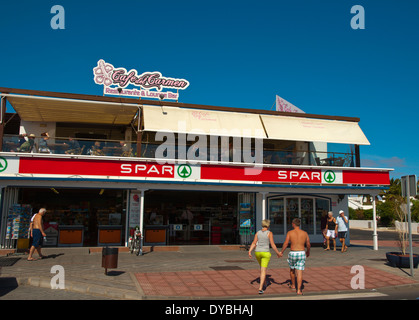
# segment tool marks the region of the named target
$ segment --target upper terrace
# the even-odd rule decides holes
[[[268,164],[355,167],[360,167],[359,145],[370,144],[358,125],[359,118],[300,114],[262,110],[219,107],[172,102],[37,91],[5,88],[0,88],[1,101],[0,150],[4,152],[39,153],[120,157],[191,159],[201,161],[228,162],[247,162],[251,159]],[[6,116],[5,111],[7,101],[14,109],[17,114]],[[27,140],[34,142],[22,145]],[[45,138],[45,131],[50,136]],[[36,137],[28,138],[31,134]]]

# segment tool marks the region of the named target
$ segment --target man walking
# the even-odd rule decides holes
[[[337,229],[338,236],[342,246],[341,252],[345,252],[347,251],[347,247],[345,242],[346,234],[348,230],[347,226],[348,220],[348,218],[344,215],[344,211],[342,210],[339,211],[339,215],[336,219]]]
[[[32,245],[29,252],[28,261],[32,261],[37,260],[32,257],[35,250],[36,249],[40,258],[42,259],[44,257],[41,252],[41,243],[42,237],[45,237],[46,235],[43,229],[43,223],[42,219],[46,212],[46,208],[41,208],[37,214],[32,218],[32,221],[30,227],[31,236],[33,239]]]
[[[291,241],[290,251],[287,259],[290,269],[291,289],[295,289],[295,277],[297,277],[297,294],[302,295],[301,289],[303,278],[303,271],[305,268],[305,263],[306,259],[310,254],[310,249],[311,247],[308,234],[304,231],[300,229],[300,219],[296,218],[292,221],[293,230],[288,232],[280,254],[282,256],[288,245]],[[307,248],[305,252],[305,247]]]

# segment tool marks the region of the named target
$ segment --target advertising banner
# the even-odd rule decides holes
[[[45,176],[65,176],[69,178],[76,177],[93,176],[106,179],[113,177],[147,178],[183,181],[214,181],[218,182],[227,181],[262,183],[292,183],[316,185],[347,185],[351,184],[362,185],[390,185],[389,171],[379,171],[351,168],[346,169],[329,167],[325,168],[263,167],[254,167],[235,165],[195,164],[184,163],[172,164],[160,164],[156,162],[142,161],[127,161],[103,159],[48,158],[42,157],[0,157],[3,172],[0,171],[0,175],[27,174]]]

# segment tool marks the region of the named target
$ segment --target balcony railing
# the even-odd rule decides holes
[[[107,156],[130,157],[136,156],[136,142],[117,141],[113,140],[62,138],[57,137],[48,139],[43,142],[44,137],[37,137],[33,138],[29,137],[23,138],[23,137],[8,135],[4,135],[3,142],[3,151],[6,152],[32,153],[55,154],[84,155]],[[34,142],[30,142],[32,138]]]
[[[3,140],[3,152],[30,153],[53,154],[83,155],[102,156],[129,157],[156,158],[156,151],[160,144],[142,142],[140,155],[137,155],[137,141],[131,141],[101,140],[100,139],[60,138],[62,137],[50,138],[43,143],[43,137],[25,138],[15,135],[4,135]],[[349,167],[355,167],[355,154],[351,153],[316,151],[303,151],[295,152],[288,150],[273,150],[263,149],[263,164],[297,165],[324,166]],[[215,152],[208,151],[203,161],[213,161],[218,162],[223,161],[234,162],[233,156],[233,152],[228,152],[223,154],[219,149]],[[181,159],[182,157],[177,147],[173,146],[174,159]],[[190,147],[188,145],[185,150],[187,156]],[[167,153],[163,153],[162,157],[167,157]],[[243,156],[240,162],[245,162]]]

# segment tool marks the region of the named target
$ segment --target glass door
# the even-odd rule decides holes
[[[284,197],[282,196],[269,199],[268,210],[268,216],[271,221],[271,229],[274,235],[285,235],[288,231],[292,230],[292,222],[294,218],[300,218],[301,222],[300,228],[305,231],[310,235],[321,235],[320,227],[322,216],[330,210],[330,199],[307,196],[296,196]]]
[[[314,232],[314,215],[313,198],[301,198],[301,224],[300,228],[305,231],[309,234],[313,234]]]
[[[270,199],[269,202],[269,215],[271,222],[271,226],[270,228],[274,235],[278,234],[279,235],[283,235],[284,233],[284,198],[280,198],[278,199]]]
[[[292,226],[292,220],[295,218],[299,218],[299,198],[285,198],[286,202],[286,214],[287,228],[287,232],[293,229]]]

